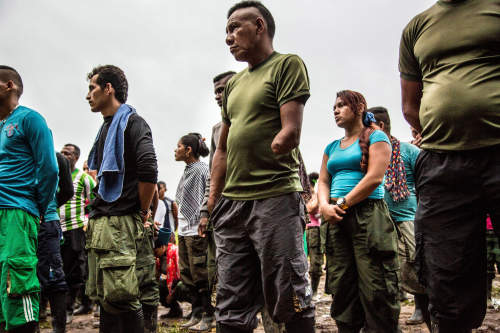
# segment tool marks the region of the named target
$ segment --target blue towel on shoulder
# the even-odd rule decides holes
[[[97,143],[102,131],[102,125],[89,155],[88,162],[90,170],[98,170],[99,189],[98,192],[102,199],[107,202],[115,202],[122,194],[125,167],[124,162],[124,133],[127,126],[129,117],[137,111],[128,104],[122,104],[114,115],[105,140],[102,163],[99,167],[97,164]]]

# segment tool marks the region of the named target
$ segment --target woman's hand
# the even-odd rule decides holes
[[[323,221],[325,221],[330,223],[335,224],[341,221],[346,212],[339,207],[339,206],[331,204],[327,204],[320,206],[320,211]]]

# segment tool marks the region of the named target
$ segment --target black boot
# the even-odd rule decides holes
[[[120,319],[122,327],[124,328],[123,332],[130,333],[145,333],[144,324],[144,317],[142,308],[136,311],[127,312],[120,314]]]
[[[311,284],[313,296],[313,300],[315,303],[318,299],[317,295],[319,283],[320,281],[320,277],[315,276],[311,276]]]
[[[315,322],[314,317],[312,318],[302,318],[285,323],[285,328],[287,333],[314,333],[315,331]]]
[[[179,303],[176,300],[169,304],[170,308],[169,312],[166,314],[159,317],[163,319],[172,318],[182,318],[183,312],[182,308],[181,308]]]
[[[80,288],[79,293],[81,301],[81,305],[76,309],[74,310],[73,314],[76,315],[83,315],[88,314],[92,312],[92,303],[88,296],[85,293],[85,286],[84,286]]]
[[[100,306],[99,333],[121,333],[120,320],[120,316],[116,315],[106,312],[102,306]]]
[[[406,322],[407,325],[418,325],[424,323],[424,320],[422,312],[421,299],[420,297],[415,296],[414,300],[415,302],[415,307],[413,315]]]
[[[48,301],[47,296],[44,291],[41,294],[39,308],[39,321],[44,321],[47,317],[47,303]]]
[[[158,313],[158,307],[156,306],[152,306],[143,304],[142,306],[144,319],[144,332],[147,333],[156,333],[157,329]]]
[[[66,293],[64,292],[55,292],[47,295],[49,300],[51,312],[53,332],[56,333],[62,333],[66,332],[66,303],[65,305]]]
[[[430,332],[432,332],[432,327],[431,318],[429,310],[429,300],[426,294],[417,294],[414,296],[416,305],[417,307],[417,302],[421,311],[423,320],[426,324]]]

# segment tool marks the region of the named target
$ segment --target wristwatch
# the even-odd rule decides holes
[[[142,218],[146,217],[151,211],[148,209],[141,209],[139,213],[141,217]]]
[[[340,207],[341,209],[346,210],[350,207],[346,204],[346,199],[343,197],[339,198],[336,202],[336,205]]]

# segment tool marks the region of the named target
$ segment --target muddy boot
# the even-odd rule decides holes
[[[287,333],[314,333],[315,331],[315,322],[314,318],[303,318],[295,320],[285,323],[285,328]]]
[[[62,333],[66,332],[66,308],[65,304],[66,294],[65,292],[56,292],[48,295],[50,305],[52,320],[53,333]]]
[[[156,333],[157,329],[158,313],[158,307],[156,306],[152,306],[143,304],[142,306],[144,318],[144,332],[147,333]]]
[[[211,331],[212,327],[214,327],[215,320],[214,316],[209,316],[211,315],[204,314],[201,321],[197,324],[189,328],[189,331],[200,332],[206,332]]]
[[[312,297],[313,301],[315,302],[319,301],[318,293],[318,288],[320,280],[320,277],[312,276],[311,277],[311,284],[313,296]]]
[[[424,323],[424,320],[422,312],[421,298],[416,295],[414,301],[415,299],[415,307],[413,315],[406,321],[407,326],[408,325],[418,325]]]
[[[177,301],[173,301],[170,305],[169,303],[170,308],[169,312],[166,314],[160,316],[161,319],[178,318],[182,318],[183,312],[182,308],[181,308],[179,303]]]
[[[196,312],[193,312],[190,319],[185,323],[180,326],[184,329],[189,328],[197,324],[201,321],[202,317],[202,315],[200,312],[194,313]]]
[[[121,324],[124,329],[123,332],[132,333],[142,333],[146,332],[144,328],[144,321],[143,310],[142,308],[136,311],[127,312],[120,314],[120,318]]]

